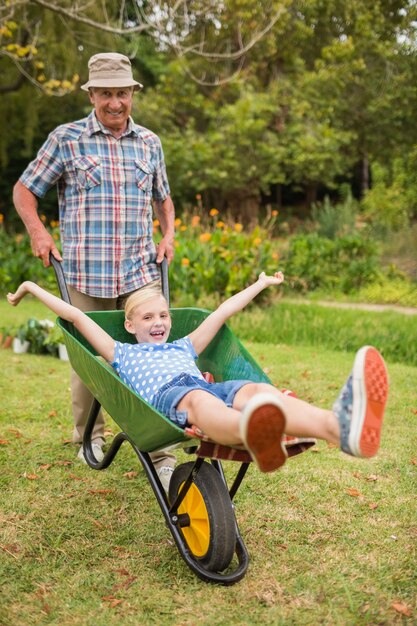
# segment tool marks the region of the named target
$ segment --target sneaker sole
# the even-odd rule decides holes
[[[245,445],[261,472],[267,473],[275,471],[285,463],[287,454],[282,442],[282,437],[284,433],[286,424],[285,414],[279,400],[269,394],[259,394],[251,400],[245,408],[241,424],[241,432]]]
[[[388,377],[386,368],[383,358],[375,348],[366,346],[358,351],[353,368],[353,417],[349,437],[349,446],[352,452],[356,456],[367,458],[373,457],[378,452],[383,421],[383,417],[388,395]]]

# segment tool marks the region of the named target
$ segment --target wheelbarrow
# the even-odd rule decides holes
[[[229,585],[237,582],[245,576],[249,562],[249,555],[240,533],[235,515],[233,501],[252,460],[248,452],[242,448],[234,448],[217,444],[191,428],[181,429],[145,401],[120,379],[114,370],[99,356],[88,342],[69,322],[58,317],[57,324],[62,329],[71,365],[94,396],[83,440],[84,456],[89,466],[97,470],[104,470],[112,463],[123,442],[129,442],[142,465],[179,552],[187,565],[202,581]],[[254,382],[271,382],[267,376],[229,328],[225,324],[199,358],[197,364],[202,372],[206,372],[218,382],[233,379],[248,379]],[[193,460],[176,466],[171,479],[168,498],[163,488],[148,453],[168,447],[181,447],[191,455]],[[98,462],[93,453],[91,436],[101,405],[122,430],[114,438],[102,461]],[[193,331],[211,312],[203,309],[190,307],[186,308],[171,308],[172,326],[170,341],[183,337]],[[134,337],[124,329],[124,311],[89,312],[87,314],[117,341],[134,344]],[[314,439],[287,438],[286,444],[289,457],[304,451],[316,443]],[[67,302],[70,300],[61,265],[50,255],[62,298]],[[232,460],[240,464],[229,486],[221,462],[226,460]],[[161,265],[162,290],[169,303],[168,267],[165,260]]]

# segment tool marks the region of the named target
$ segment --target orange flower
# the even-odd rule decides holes
[[[184,257],[181,262],[181,265],[185,267],[185,266],[189,266],[190,264],[190,260],[188,258]]]
[[[43,213],[40,217],[41,220],[44,224],[47,220],[47,219],[45,215]]]
[[[176,218],[174,223],[175,227],[176,227],[180,226],[181,222],[181,219],[180,218]]]
[[[196,198],[198,201],[201,200],[201,194],[196,194]]]
[[[202,243],[210,241],[211,237],[211,234],[209,233],[202,233],[199,238],[200,242],[202,242]]]
[[[239,233],[243,230],[243,225],[240,223],[235,223],[234,226],[234,230]]]
[[[184,225],[183,224],[180,228],[180,231],[183,232],[187,230],[187,227]]]
[[[219,228],[224,228],[225,224],[223,221],[219,220],[216,225]]]
[[[219,212],[216,208],[212,208],[210,211],[210,216],[215,216],[219,214]]]
[[[158,219],[155,219],[153,222],[153,226],[155,227],[159,227],[160,223]]]
[[[0,213],[0,224],[4,222],[4,215]]]
[[[196,215],[192,216],[191,225],[194,227],[198,225],[200,221],[200,216]]]
[[[255,246],[259,246],[260,245],[262,241],[260,237],[256,237],[253,242]]]
[[[275,261],[279,260],[279,254],[277,252],[273,252],[275,253],[272,253],[271,257],[272,255],[272,257]]]
[[[273,210],[271,214],[274,217],[278,216],[279,212],[278,210]]]

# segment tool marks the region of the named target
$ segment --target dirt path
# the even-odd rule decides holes
[[[316,304],[322,306],[331,308],[352,309],[381,312],[386,311],[392,311],[407,315],[417,315],[417,308],[399,306],[392,304],[377,304],[355,303],[347,303],[328,301],[303,301],[304,304]],[[291,300],[294,302],[300,303],[300,300]]]

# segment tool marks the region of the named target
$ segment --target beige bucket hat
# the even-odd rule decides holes
[[[81,89],[87,91],[92,87],[98,87],[102,88],[107,87],[126,87],[133,86],[135,91],[142,89],[143,85],[133,79],[131,63],[127,56],[117,53],[100,53],[91,57],[88,63],[89,75],[89,79],[87,83],[81,85]]]

